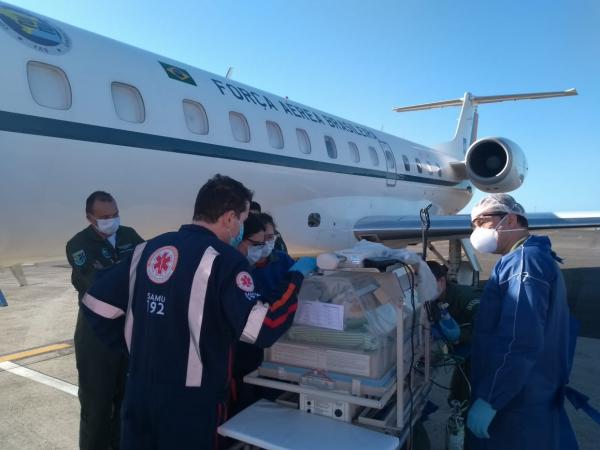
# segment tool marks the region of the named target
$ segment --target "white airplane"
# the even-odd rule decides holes
[[[430,235],[433,239],[464,237],[470,231],[468,216],[455,216],[472,198],[472,186],[487,192],[508,192],[522,185],[527,172],[526,156],[514,142],[498,136],[476,140],[477,104],[576,95],[575,89],[558,92],[477,97],[467,93],[461,99],[396,109],[402,111],[449,106],[462,106],[455,137],[449,142],[433,147],[417,144],[243,84],[0,2],[0,47],[3,51],[0,81],[0,267],[18,267],[23,263],[63,258],[66,241],[84,226],[84,200],[93,190],[106,190],[117,198],[124,223],[135,227],[146,239],[190,221],[197,189],[216,172],[236,178],[255,191],[255,198],[273,214],[292,254],[309,254],[352,246],[358,238],[397,243],[417,240],[421,235],[418,210],[430,203],[432,217]],[[599,218],[569,218],[546,215],[532,220],[532,226],[600,226]]]

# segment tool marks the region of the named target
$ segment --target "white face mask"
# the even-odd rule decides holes
[[[498,241],[498,233],[496,229],[484,228],[477,227],[472,233],[470,237],[470,240],[474,248],[478,251],[484,253],[493,253],[497,249]]]
[[[264,246],[263,247],[263,253],[262,257],[265,258],[266,258],[271,254],[274,249],[275,243],[275,239],[273,239],[269,241],[266,241]]]
[[[483,253],[492,253],[497,250],[499,234],[501,232],[508,232],[524,230],[526,228],[520,228],[508,230],[497,230],[501,223],[509,216],[505,215],[494,228],[485,228],[477,227],[472,233],[469,239],[476,250]]]
[[[105,235],[110,236],[116,233],[120,225],[120,218],[118,217],[108,219],[97,219],[96,227],[99,232]]]
[[[266,245],[261,245],[259,246],[252,246],[248,247],[248,251],[247,258],[250,264],[252,265],[254,264],[263,258],[263,249]]]

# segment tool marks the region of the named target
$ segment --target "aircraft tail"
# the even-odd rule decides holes
[[[539,99],[568,96],[578,95],[577,90],[573,88],[562,91],[486,96],[473,96],[470,92],[465,92],[463,98],[414,105],[402,107],[394,108],[395,112],[405,112],[441,108],[455,106],[461,106],[461,112],[459,116],[458,123],[454,137],[451,141],[436,146],[437,149],[450,154],[458,159],[463,160],[466,152],[469,147],[477,138],[477,133],[478,117],[477,106],[480,104],[533,99]]]

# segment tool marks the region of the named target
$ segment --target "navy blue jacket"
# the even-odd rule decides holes
[[[252,269],[252,274],[256,284],[268,301],[277,297],[280,289],[282,279],[285,279],[287,273],[295,262],[287,253],[275,249],[264,262],[258,262]]]
[[[155,440],[160,438],[160,420],[147,414],[169,414],[168,421],[177,415],[201,417],[213,432],[225,416],[222,405],[226,403],[232,372],[232,350],[238,339],[264,348],[273,344],[291,325],[297,306],[297,292],[303,278],[299,272],[288,272],[280,298],[274,299],[271,305],[264,303],[262,293],[256,289],[247,261],[237,250],[219,240],[211,231],[197,225],[184,225],[178,232],[166,233],[138,246],[129,259],[103,273],[82,300],[82,307],[92,326],[104,340],[114,345],[124,341],[130,353],[127,393],[124,404],[124,442],[139,440],[143,429],[127,426],[128,414],[132,423],[140,424],[139,415],[150,417],[144,428],[155,429]],[[198,440],[188,444],[200,448],[211,444],[203,432],[198,432]],[[176,427],[179,434],[186,428],[186,419],[182,416]],[[181,441],[176,448],[187,448],[187,441]],[[124,331],[121,322],[114,320],[125,315]],[[157,403],[148,403],[148,398],[162,399]],[[120,331],[114,328],[120,322]]]
[[[252,275],[258,289],[264,296],[265,300],[271,303],[277,299],[281,290],[282,281],[286,280],[288,276],[288,271],[295,262],[287,253],[275,250],[264,263],[260,263],[252,268]],[[234,366],[233,373],[238,382],[242,381],[243,376],[257,369],[263,360],[263,350],[253,345],[249,345],[244,342],[240,342],[237,347],[234,360]]]

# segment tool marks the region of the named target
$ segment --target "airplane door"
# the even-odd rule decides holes
[[[387,143],[383,141],[379,141],[381,147],[383,151],[386,163],[387,174],[386,181],[387,186],[395,186],[397,181],[397,171],[395,158],[392,151],[390,147]]]

